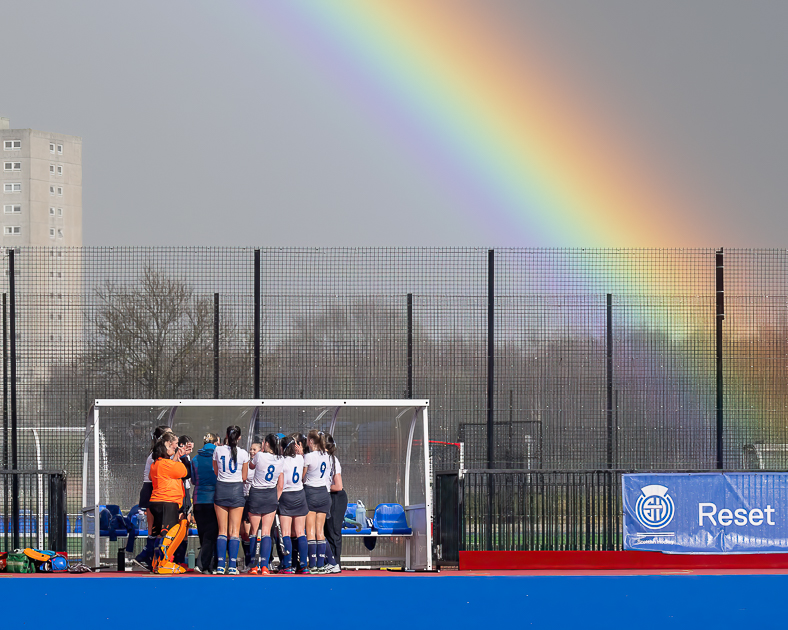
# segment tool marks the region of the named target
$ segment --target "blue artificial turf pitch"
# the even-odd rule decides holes
[[[128,627],[158,620],[164,623],[152,627],[191,628],[216,628],[217,620],[224,618],[236,628],[271,625],[270,612],[280,619],[279,627],[310,627],[322,606],[328,626],[375,630],[402,628],[578,628],[603,628],[634,627],[640,630],[691,627],[695,628],[786,627],[788,617],[783,600],[788,589],[788,575],[656,575],[612,576],[464,575],[460,573],[372,576],[346,574],[339,576],[160,576],[130,577],[102,575],[55,576],[7,576],[0,580],[3,608],[1,628],[32,627]]]

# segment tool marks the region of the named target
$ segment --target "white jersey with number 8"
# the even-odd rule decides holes
[[[292,457],[284,457],[283,460],[284,485],[283,492],[291,492],[303,490],[303,482],[302,478],[304,463],[304,458],[297,454]]]
[[[283,458],[267,452],[258,452],[254,457],[252,461],[255,467],[252,479],[252,487],[257,488],[267,488],[276,487],[284,462]]]
[[[232,458],[232,451],[230,447],[225,445],[220,445],[215,448],[213,456],[213,460],[217,462],[218,470],[217,481],[228,482],[243,482],[242,472],[243,464],[249,462],[249,455],[247,451],[239,447],[236,450],[236,462]]]

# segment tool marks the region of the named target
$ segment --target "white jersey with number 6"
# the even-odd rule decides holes
[[[300,455],[296,455],[292,457],[284,457],[283,461],[284,485],[283,492],[291,492],[298,491],[303,489],[303,482],[302,478],[304,463],[304,458]]]
[[[234,462],[232,458],[232,450],[229,446],[221,445],[215,448],[213,456],[213,460],[217,462],[218,470],[217,481],[228,482],[243,482],[242,473],[243,464],[249,462],[249,455],[247,451],[239,447],[236,450],[236,461]]]
[[[252,460],[252,464],[255,466],[252,478],[252,487],[257,488],[267,488],[276,487],[281,472],[283,468],[284,462],[283,458],[267,452],[258,452]]]
[[[329,465],[330,465],[329,458],[330,457],[327,453],[318,451],[314,451],[307,453],[304,457],[304,464],[307,469],[304,484],[311,487],[321,487],[326,485],[326,477],[330,474]]]

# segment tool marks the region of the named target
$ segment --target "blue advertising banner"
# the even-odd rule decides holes
[[[788,473],[662,473],[658,474],[626,474],[622,476],[624,523],[624,549],[656,551],[671,553],[733,553],[788,552]]]

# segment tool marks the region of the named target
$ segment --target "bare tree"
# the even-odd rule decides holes
[[[93,319],[96,339],[91,358],[92,371],[105,386],[120,397],[143,396],[149,398],[162,398],[181,395],[191,395],[204,390],[212,372],[213,338],[213,307],[211,298],[196,295],[190,286],[147,267],[136,285],[129,287],[106,283],[97,289],[98,308]]]

